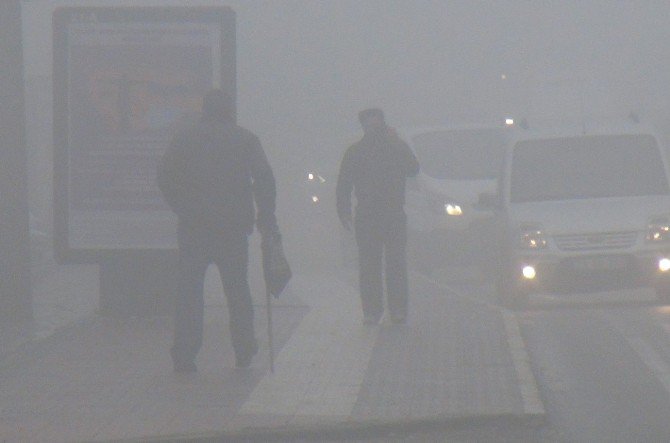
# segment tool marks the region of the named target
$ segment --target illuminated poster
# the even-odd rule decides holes
[[[57,101],[59,97],[67,103],[56,103],[55,113],[66,113],[67,119],[59,115],[61,143],[59,162],[55,174],[60,183],[56,197],[60,216],[61,235],[67,238],[66,250],[164,249],[176,247],[175,229],[176,219],[164,202],[156,183],[156,166],[175,131],[198,118],[204,93],[213,86],[226,86],[222,68],[226,54],[222,47],[224,32],[222,21],[213,20],[206,14],[201,14],[202,21],[184,19],[176,14],[163,16],[169,20],[120,20],[133,12],[132,8],[124,15],[112,14],[113,20],[104,20],[105,15],[99,12],[71,14],[61,28],[61,42],[67,42],[58,54],[66,60],[60,83],[54,86],[66,89],[53,92]]]

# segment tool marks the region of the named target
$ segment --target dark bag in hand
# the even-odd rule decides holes
[[[263,270],[266,287],[269,293],[272,294],[275,298],[279,296],[288,283],[292,276],[292,272],[284,253],[280,235],[276,233],[271,234],[262,235],[261,245]]]

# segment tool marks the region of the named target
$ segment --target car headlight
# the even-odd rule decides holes
[[[453,203],[447,203],[444,205],[444,209],[447,215],[454,216],[461,216],[463,213],[461,206],[457,204]]]
[[[463,210],[462,206],[447,196],[434,193],[427,193],[427,200],[429,205],[432,210],[439,215],[458,216],[463,216]]]
[[[518,237],[519,243],[519,247],[522,249],[536,250],[537,249],[543,249],[547,247],[547,242],[546,237],[544,233],[540,227],[536,226],[525,226],[520,228]]]
[[[649,242],[666,242],[670,241],[670,217],[666,216],[660,216],[651,218],[648,224],[646,239]]]

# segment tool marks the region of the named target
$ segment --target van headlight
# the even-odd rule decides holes
[[[453,203],[446,203],[444,206],[445,213],[448,215],[453,216],[461,216],[463,213],[461,206],[457,204]]]
[[[543,231],[540,227],[536,226],[526,226],[521,228],[520,228],[518,237],[519,241],[519,247],[522,249],[534,250],[539,249],[543,249],[547,247],[547,242],[546,237]]]
[[[660,242],[666,242],[670,241],[670,216],[659,216],[651,218],[648,224],[646,239],[649,242],[655,243]]]

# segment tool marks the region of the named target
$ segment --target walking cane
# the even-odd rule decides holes
[[[266,288],[267,310],[267,315],[268,323],[267,327],[268,335],[269,348],[270,362],[270,370],[274,375],[274,359],[273,338],[272,315],[272,296],[269,289]]]
[[[278,297],[286,286],[292,275],[290,266],[284,255],[283,248],[281,242],[281,236],[277,233],[274,235],[270,235],[262,237],[261,247],[263,259],[263,269],[266,288],[267,311],[268,321],[268,334],[270,358],[270,367],[271,373],[274,373],[274,357],[273,338],[272,315],[272,297]]]

